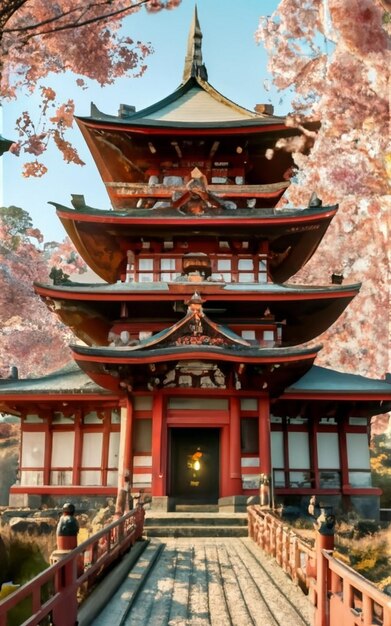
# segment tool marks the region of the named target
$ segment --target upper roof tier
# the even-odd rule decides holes
[[[262,191],[258,186],[280,183],[279,193],[267,196],[262,206],[274,206],[287,185],[293,163],[291,154],[283,150],[274,151],[272,159],[266,157],[266,150],[274,149],[277,138],[301,134],[301,130],[287,127],[284,117],[273,115],[270,105],[257,105],[255,111],[251,111],[231,101],[216,90],[208,81],[207,72],[202,59],[201,43],[202,37],[196,10],[190,31],[182,83],[175,91],[162,100],[137,112],[130,105],[121,105],[118,116],[105,114],[92,105],[90,117],[76,117],[77,121],[105,184],[114,208],[135,207],[140,198],[157,198],[150,188],[147,196],[144,188],[148,183],[163,185],[174,178],[186,185],[193,169],[197,167],[205,177],[208,184],[219,185],[226,198],[231,198],[232,189],[224,189],[225,186],[246,185],[243,198],[235,201],[245,207],[246,198],[257,198]]]
[[[300,270],[316,250],[337,210],[337,206],[277,210],[273,209],[244,209],[232,210],[222,207],[210,207],[200,214],[187,213],[171,206],[149,210],[137,209],[125,211],[102,211],[83,205],[76,209],[71,209],[52,202],[57,210],[57,214],[74,245],[89,267],[106,282],[115,283],[125,272],[129,250],[135,257],[157,255],[169,257],[191,252],[218,255],[265,255],[270,279],[274,282],[284,282]]]

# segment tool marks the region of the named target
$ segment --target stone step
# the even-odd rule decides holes
[[[99,586],[82,605],[78,615],[78,626],[95,626],[120,625],[124,623],[132,607],[147,581],[164,547],[160,540],[148,540],[143,550],[141,550],[137,561],[131,564],[123,574],[114,570]],[[105,590],[105,584],[109,589],[107,594]]]
[[[148,537],[223,537],[248,537],[248,531],[247,526],[231,525],[177,525],[173,526],[161,525],[157,525],[153,526],[144,526],[144,536]]]
[[[267,557],[250,539],[216,538],[183,538],[151,539],[150,553],[155,543],[155,551],[161,541],[162,547],[137,592],[135,592],[133,583],[140,579],[145,562],[149,560],[147,549],[142,555],[138,564],[129,573],[125,581],[101,615],[93,622],[89,622],[94,626],[182,626],[186,625],[201,626],[293,626],[310,626],[313,622],[313,611],[308,600],[271,558]]]
[[[152,512],[148,512],[145,519],[145,527],[158,526],[164,527],[191,526],[243,526],[247,527],[248,521],[246,514],[240,514],[205,513],[201,514],[181,513],[166,513],[155,514]]]
[[[202,505],[198,504],[175,504],[175,512],[180,513],[178,512],[182,512],[201,513],[199,512],[205,513],[209,512],[210,513],[219,513],[219,506],[216,504],[206,504]]]

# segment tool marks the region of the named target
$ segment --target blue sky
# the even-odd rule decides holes
[[[256,44],[254,35],[261,15],[270,15],[278,4],[278,0],[197,0],[198,13],[203,35],[203,58],[208,70],[209,82],[227,97],[250,109],[258,103],[273,102],[277,114],[287,113],[290,108],[289,93],[282,97],[273,90],[265,91],[264,81],[271,82],[266,68],[267,58],[262,46]],[[136,40],[152,43],[155,53],[148,58],[148,69],[142,78],[118,80],[115,85],[103,88],[89,81],[87,90],[77,89],[73,76],[55,76],[51,83],[55,85],[59,98],[74,98],[77,115],[89,115],[91,100],[105,113],[116,114],[120,103],[135,105],[137,110],[146,107],[171,93],[181,83],[188,32],[194,10],[194,0],[182,0],[181,6],[173,11],[165,11],[150,15],[143,10],[124,21],[124,32]],[[82,167],[66,164],[57,150],[52,148],[43,157],[49,171],[42,179],[26,179],[21,176],[23,157],[18,159],[9,154],[2,156],[3,185],[1,202],[2,206],[17,205],[30,212],[35,226],[42,231],[46,240],[62,240],[65,234],[52,206],[46,203],[53,201],[70,206],[70,194],[84,194],[87,204],[102,209],[110,208],[107,194],[79,131],[76,127],[70,137],[86,164]],[[20,97],[16,103],[4,104],[2,134],[8,138],[15,138],[14,121],[22,111],[34,107],[35,99]]]

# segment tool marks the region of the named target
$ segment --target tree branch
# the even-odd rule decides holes
[[[136,4],[101,15],[78,22],[79,21],[57,26],[49,30],[28,34],[23,40],[26,41],[33,37],[40,36],[71,29],[82,27],[96,22],[103,21],[121,14],[127,13],[148,3],[151,0],[139,0]],[[47,24],[59,21],[73,13],[80,11],[80,7],[78,7],[43,21],[33,24],[15,28],[3,29],[3,33],[20,33],[38,29]],[[84,8],[84,14],[90,9],[102,7],[106,5],[111,4],[110,0],[106,0],[102,3],[94,3]],[[27,0],[21,0],[20,5],[24,4]]]

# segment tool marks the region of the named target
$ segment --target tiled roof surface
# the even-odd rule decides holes
[[[105,389],[95,384],[74,362],[70,362],[68,365],[43,377],[13,380],[7,379],[0,379],[0,395],[5,394],[18,393],[22,394],[26,393],[89,393],[93,394],[98,393],[108,393]]]
[[[387,394],[391,400],[391,384],[385,380],[373,379],[359,375],[353,374],[345,373],[314,365],[308,372],[293,385],[286,389],[286,393],[302,392],[351,393],[375,394],[382,393]]]

